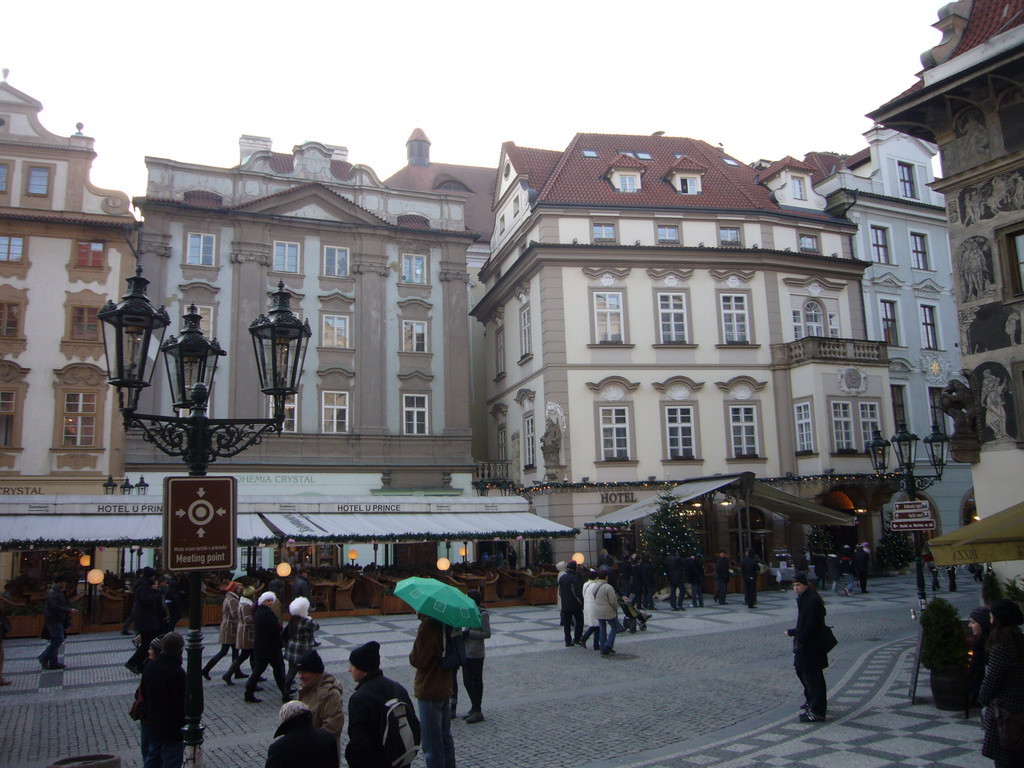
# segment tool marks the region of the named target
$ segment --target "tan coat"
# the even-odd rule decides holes
[[[338,741],[344,726],[344,710],[342,702],[342,687],[333,675],[325,673],[320,675],[319,679],[301,687],[298,693],[298,700],[306,705],[312,710],[314,727],[322,728],[332,734]]]
[[[254,607],[252,601],[244,597],[239,600],[239,617],[238,626],[236,634],[235,646],[240,650],[252,649],[254,645],[254,632],[253,615]]]
[[[220,624],[218,642],[222,644],[235,645],[238,628],[239,616],[239,596],[232,592],[228,592],[225,597],[222,609],[222,620]]]

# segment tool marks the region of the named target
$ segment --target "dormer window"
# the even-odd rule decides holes
[[[676,185],[680,194],[697,195],[701,193],[701,181],[700,176],[692,176],[676,175]]]
[[[794,199],[799,200],[806,200],[807,198],[805,178],[798,176],[796,176],[791,179],[791,191]]]
[[[618,174],[618,188],[620,192],[629,193],[636,193],[639,189],[639,176],[635,174]]]

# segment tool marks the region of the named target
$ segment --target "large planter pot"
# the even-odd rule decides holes
[[[386,595],[381,595],[380,602],[380,610],[382,614],[394,614],[413,613],[412,608],[402,599],[394,595]]]
[[[16,615],[12,615],[8,617],[11,625],[11,630],[7,636],[12,638],[19,637],[39,637],[41,633],[43,625],[43,614]]]
[[[215,624],[219,625],[223,617],[223,605],[219,604],[204,604],[202,607],[202,624],[205,626]]]
[[[540,586],[542,587],[529,586],[526,590],[526,602],[531,605],[552,604],[557,603],[557,598],[558,590],[557,586]]]
[[[968,691],[967,668],[955,668],[943,670],[932,670],[930,676],[930,685],[934,707],[944,711],[961,711],[966,708]]]

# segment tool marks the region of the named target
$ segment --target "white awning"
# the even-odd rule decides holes
[[[574,535],[576,530],[528,512],[439,512],[434,513],[266,514],[261,516],[277,535],[301,541],[327,540],[348,541],[379,538],[393,540],[445,537],[455,540],[476,540],[495,537],[506,538],[522,535],[527,538],[566,537]]]
[[[0,544],[9,545],[16,542],[30,542],[39,544],[75,542],[79,543],[124,542],[152,544],[161,537],[162,516],[158,515],[114,515],[16,514],[1,516],[0,521]]]
[[[660,504],[660,494],[618,510],[605,513],[584,525],[588,527],[597,527],[620,524],[624,525],[650,515],[657,510]],[[729,475],[705,479],[701,479],[685,482],[675,486],[670,492],[677,502],[685,502],[735,483],[739,480],[739,475]]]

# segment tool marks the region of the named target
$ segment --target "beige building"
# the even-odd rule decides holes
[[[125,237],[135,224],[125,193],[97,188],[90,182],[90,170],[96,154],[80,123],[70,136],[53,134],[40,123],[41,103],[5,82],[0,83],[0,496],[101,494],[107,476],[123,474],[123,438],[112,395],[106,380],[102,338],[96,313],[109,296],[123,292],[123,277],[134,264]],[[14,554],[0,553],[0,581],[22,571],[38,572],[42,552]]]
[[[866,265],[851,253],[855,225],[826,211],[826,199],[812,189],[812,167],[788,157],[760,171],[701,141],[676,137],[577,134],[563,152],[503,145],[495,199],[491,258],[479,274],[488,291],[471,312],[487,329],[491,460],[508,462],[508,486],[537,486],[530,492],[536,512],[575,528],[607,512],[654,495],[656,482],[751,471],[791,492],[860,515],[875,503],[864,446],[874,430],[892,431],[887,345],[867,340],[860,281]],[[803,543],[803,526],[789,527],[780,509],[751,509],[755,543],[769,559],[773,548]],[[723,547],[736,554],[740,541],[735,508],[716,506],[704,521],[705,553]],[[632,546],[616,532],[576,544],[583,551]],[[870,537],[863,527],[837,530],[841,543]]]

